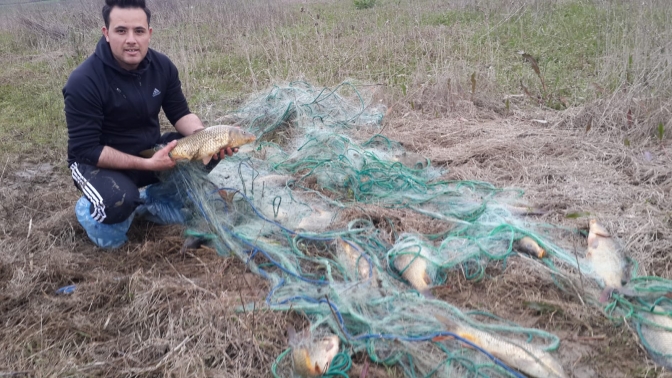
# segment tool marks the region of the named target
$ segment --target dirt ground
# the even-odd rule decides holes
[[[213,376],[250,377],[269,376],[273,362],[287,346],[286,331],[288,324],[300,328],[304,321],[298,314],[270,312],[259,309],[236,313],[235,308],[243,303],[262,303],[270,286],[236,259],[218,256],[213,250],[203,248],[181,255],[182,229],[177,226],[161,226],[135,221],[129,233],[130,242],[117,251],[103,251],[92,246],[76,220],[73,209],[78,196],[64,161],[42,161],[27,154],[1,162],[0,193],[0,376]],[[625,146],[620,138],[603,131],[561,126],[563,114],[522,111],[503,117],[487,109],[467,105],[448,118],[434,119],[416,112],[396,112],[386,123],[383,134],[401,142],[410,151],[429,157],[433,164],[449,168],[446,178],[488,181],[500,187],[524,188],[528,200],[551,211],[541,219],[572,227],[586,226],[587,218],[567,218],[573,212],[590,212],[613,230],[647,272],[671,279],[669,231],[672,224],[672,156],[668,144],[652,143],[645,146]],[[629,326],[610,324],[599,309],[577,305],[577,301],[550,284],[540,284],[533,275],[521,275],[515,258],[504,268],[494,265],[487,270],[487,279],[477,283],[468,281],[458,272],[450,272],[449,284],[436,289],[435,295],[465,309],[483,309],[520,324],[551,331],[563,339],[558,355],[571,377],[655,377],[672,376],[649,360]],[[367,377],[402,376],[397,370],[371,365]],[[349,375],[362,377],[363,359],[359,355]],[[56,289],[75,284],[72,294],[56,294]],[[541,308],[532,305],[541,300],[554,306]]]

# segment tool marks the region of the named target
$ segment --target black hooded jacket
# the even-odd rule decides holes
[[[136,70],[128,71],[119,67],[106,40],[103,36],[98,43],[94,54],[73,71],[62,91],[64,97],[66,121],[68,129],[68,165],[77,162],[95,166],[105,145],[126,153],[137,156],[140,151],[154,147],[160,138],[159,112],[162,107],[168,119],[173,125],[181,118],[190,113],[187,102],[182,91],[177,68],[166,56],[151,49]]]

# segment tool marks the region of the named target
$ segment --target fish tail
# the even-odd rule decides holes
[[[606,303],[609,299],[611,296],[611,295],[615,290],[615,288],[613,287],[605,287],[603,291],[601,293],[599,298],[599,302],[602,303]]]
[[[288,341],[290,344],[293,343],[297,342],[298,340],[296,331],[294,327],[290,325],[290,326],[287,327],[287,331]]]
[[[624,296],[631,297],[637,297],[641,295],[635,291],[634,290],[629,288],[622,287],[615,290],[616,291],[620,294]]]

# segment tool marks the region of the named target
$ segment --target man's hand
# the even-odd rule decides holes
[[[217,160],[220,159],[224,159],[227,155],[231,156],[235,153],[237,153],[239,149],[237,148],[233,148],[227,147],[227,148],[220,150],[218,154],[213,155],[213,159]]]
[[[148,161],[148,165],[151,167],[150,170],[157,171],[163,171],[171,169],[177,164],[169,155],[169,154],[175,147],[178,141],[176,140],[170,142],[164,147],[155,153]]]
[[[234,148],[227,147],[227,148],[220,150],[218,154],[217,155],[213,155],[213,159],[217,160],[218,159],[224,159],[227,155],[231,156],[235,153],[237,153],[239,149],[237,148],[238,147]],[[235,126],[239,128],[241,126]]]

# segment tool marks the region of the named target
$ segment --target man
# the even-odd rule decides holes
[[[93,54],[72,72],[63,90],[68,136],[68,163],[76,186],[83,194],[75,208],[78,219],[93,242],[102,248],[117,248],[127,241],[126,234],[138,206],[154,209],[154,218],[165,223],[182,221],[176,203],[161,203],[162,198],[152,198],[152,185],[147,190],[147,196],[141,195],[138,189],[158,182],[157,172],[169,170],[176,165],[169,155],[180,138],[204,129],[201,120],[190,111],[182,91],[177,68],[166,56],[148,48],[153,29],[149,26],[151,14],[145,5],[145,0],[106,0],[102,12],[105,25],[102,29],[103,34]],[[158,115],[161,107],[176,131],[161,136]],[[167,144],[150,158],[139,157],[139,153],[158,144]],[[235,150],[228,149],[220,153],[206,169],[213,169],[218,158],[234,154]],[[156,206],[146,206],[154,201]]]

